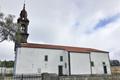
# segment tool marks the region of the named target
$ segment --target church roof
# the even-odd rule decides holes
[[[52,49],[59,49],[68,51],[73,52],[80,52],[87,53],[94,52],[98,52],[109,53],[109,52],[101,50],[90,48],[74,47],[70,46],[68,46],[54,45],[46,44],[42,44],[28,43],[21,43],[20,47],[33,48],[39,48]]]

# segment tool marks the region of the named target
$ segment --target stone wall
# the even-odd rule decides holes
[[[59,76],[55,74],[50,74],[44,73],[46,74],[38,75],[39,74],[35,75],[23,75],[9,76],[0,76],[0,80],[120,80],[120,74],[108,75],[79,75],[65,76]]]
[[[120,74],[120,66],[112,66],[111,69],[112,73],[115,74]]]
[[[78,75],[80,76],[61,76],[60,75],[59,80],[120,80],[120,75],[80,75],[82,76]]]
[[[42,77],[43,77],[42,80],[120,80],[120,74],[108,75],[76,75],[72,76],[74,75],[70,76],[59,76],[55,75],[51,74],[53,75],[47,74],[43,74]]]

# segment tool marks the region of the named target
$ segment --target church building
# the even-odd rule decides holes
[[[28,27],[29,21],[27,17],[27,12],[25,9],[25,4],[24,6],[17,21],[21,28],[20,29],[19,37],[17,38],[15,50],[15,59],[14,74],[36,74],[49,73],[61,75],[73,75],[90,74],[111,74],[110,61],[109,56],[109,52],[101,50],[90,48],[86,48],[67,46],[57,45],[47,44],[43,44],[27,43],[28,33]]]

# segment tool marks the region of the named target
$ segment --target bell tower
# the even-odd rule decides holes
[[[17,20],[17,22],[19,26],[19,32],[18,37],[19,37],[17,41],[17,43],[27,43],[27,39],[29,35],[28,32],[28,27],[29,21],[27,17],[27,11],[25,9],[25,5],[24,3],[23,8],[20,13],[20,16]]]

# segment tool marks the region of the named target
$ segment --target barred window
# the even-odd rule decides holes
[[[47,61],[48,61],[48,55],[45,55],[45,56],[44,60]]]
[[[62,63],[63,59],[63,56],[60,56],[60,60]]]
[[[95,62],[91,61],[91,66],[94,67],[94,63]]]

